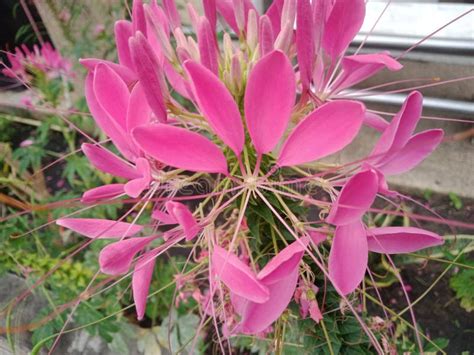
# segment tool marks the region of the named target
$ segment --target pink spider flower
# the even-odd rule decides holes
[[[74,73],[72,71],[72,63],[69,59],[62,57],[60,53],[52,47],[51,43],[45,43],[40,47],[35,44],[32,51],[24,45],[20,47],[15,47],[15,53],[7,52],[7,57],[10,63],[10,67],[6,67],[2,69],[2,73],[6,76],[19,79],[29,83],[31,79],[31,74],[28,73],[32,69],[43,71],[49,78],[54,78],[62,76],[69,77],[74,77]]]
[[[439,145],[443,136],[443,131],[438,129],[431,129],[414,135],[413,133],[421,114],[422,96],[417,91],[409,95],[400,111],[394,118],[381,136],[371,154],[374,168],[367,164],[365,169],[350,178],[344,185],[332,207],[325,221],[336,226],[334,238],[329,259],[329,271],[340,292],[344,294],[352,292],[360,283],[364,276],[368,259],[368,251],[388,254],[413,252],[425,248],[442,244],[444,239],[435,234],[415,227],[399,227],[367,228],[361,221],[362,216],[370,207],[375,199],[378,192],[387,193],[388,189],[385,181],[384,174],[388,175],[405,172],[415,167]]]
[[[184,35],[175,1],[165,0],[161,8],[154,0],[147,4],[134,0],[131,21],[120,20],[114,25],[118,63],[97,59],[82,59],[82,63],[89,71],[86,81],[86,99],[95,122],[121,154],[121,158],[97,144],[83,144],[83,151],[95,168],[127,181],[99,187],[86,192],[82,201],[90,203],[125,195],[142,200],[157,191],[164,195],[151,214],[153,226],[174,225],[168,232],[136,237],[144,228],[135,224],[108,220],[63,218],[57,223],[89,238],[114,238],[118,240],[106,246],[99,255],[101,271],[113,275],[126,274],[132,268],[132,289],[138,317],[143,319],[156,257],[176,243],[190,240],[202,246],[199,262],[209,264],[209,289],[203,295],[196,293],[205,314],[216,316],[222,321],[224,334],[266,334],[294,298],[299,303],[302,316],[319,321],[322,316],[315,298],[315,289],[301,281],[299,268],[305,253],[327,238],[327,230],[335,227],[329,259],[329,275],[335,287],[343,296],[355,290],[364,277],[369,252],[388,253],[409,252],[443,243],[440,236],[420,229],[396,227],[369,228],[361,221],[378,194],[392,195],[384,176],[402,173],[414,167],[435,149],[444,135],[440,129],[413,134],[421,113],[422,95],[416,92],[409,95],[401,110],[390,123],[371,113],[358,101],[337,99],[340,93],[385,68],[398,71],[402,66],[387,53],[344,55],[349,44],[361,27],[365,12],[365,1],[296,0],[276,0],[265,14],[259,15],[250,0],[203,1],[204,16],[200,17],[191,4],[187,8],[197,38]],[[236,244],[219,234],[215,222],[221,210],[199,219],[166,188],[167,173],[193,172],[199,174],[214,174],[258,195],[259,189],[278,168],[293,167],[323,159],[347,147],[357,135],[364,122],[383,133],[372,152],[356,169],[357,173],[341,178],[332,187],[344,185],[332,203],[323,228],[311,228],[294,231],[295,241],[275,255],[261,270],[251,263],[252,253],[240,239]],[[225,34],[222,49],[217,41],[216,30],[218,13],[241,39],[241,48],[234,48],[229,35]],[[244,150],[256,160],[254,173],[243,165]],[[189,111],[174,98],[176,94],[194,104],[195,111]],[[224,301],[222,309],[211,311],[212,302],[218,295]],[[270,157],[270,169],[258,175],[264,156]],[[235,230],[248,234],[243,213]],[[241,174],[231,172],[234,166],[240,167]],[[298,64],[296,70],[291,63],[295,58]],[[299,104],[295,103],[299,91]]]

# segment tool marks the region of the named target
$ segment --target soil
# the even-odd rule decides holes
[[[452,267],[452,270],[440,280],[427,296],[422,299],[414,308],[417,321],[426,335],[433,339],[441,337],[449,340],[449,344],[445,351],[449,354],[460,354],[465,350],[470,354],[474,353],[473,333],[474,329],[474,315],[461,308],[453,290],[449,286],[450,277],[456,269]],[[417,299],[429,287],[445,268],[447,264],[431,262],[427,264],[416,264],[404,265],[401,269],[401,276],[405,283],[410,286],[409,296],[412,301]],[[436,212],[448,220],[469,223],[474,222],[474,200],[462,199],[463,205],[461,209],[456,209],[449,197],[441,195],[430,196],[429,200],[419,195],[414,198],[420,202],[429,206]],[[399,284],[395,284],[380,291],[385,304],[389,305],[395,311],[406,308],[406,299]],[[419,226],[442,235],[449,234],[473,234],[472,228],[462,227],[451,228],[443,223],[422,221]],[[419,206],[413,207],[413,213],[421,215],[432,216],[430,212]],[[405,318],[411,322],[408,312]]]

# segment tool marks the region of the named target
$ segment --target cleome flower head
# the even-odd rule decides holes
[[[195,36],[187,35],[174,1],[164,1],[163,8],[153,1],[147,4],[135,0],[131,20],[119,20],[115,26],[118,63],[97,59],[82,59],[82,64],[89,70],[86,82],[86,99],[95,122],[110,140],[109,149],[95,144],[84,144],[82,150],[94,167],[118,178],[119,182],[95,188],[84,193],[83,202],[91,204],[126,196],[133,198],[144,223],[73,218],[63,218],[57,223],[89,238],[110,238],[114,241],[102,249],[99,258],[102,272],[113,275],[132,273],[132,287],[138,318],[143,318],[156,258],[179,243],[202,256],[194,259],[198,269],[189,278],[195,280],[198,273],[206,273],[206,283],[191,282],[202,315],[214,317],[223,335],[245,334],[266,335],[294,298],[300,304],[302,317],[309,315],[317,322],[323,317],[315,297],[314,273],[324,273],[342,298],[357,289],[367,271],[368,253],[405,253],[441,244],[441,237],[418,228],[377,227],[364,218],[378,196],[396,197],[397,193],[389,190],[385,177],[412,169],[434,150],[444,135],[439,129],[413,134],[421,115],[422,97],[418,92],[411,93],[399,112],[390,123],[368,111],[360,101],[338,99],[338,94],[383,69],[400,70],[401,65],[387,53],[344,55],[350,42],[361,27],[365,12],[365,1],[321,1],[299,0],[275,1],[265,14],[259,14],[250,1],[203,1],[203,17],[189,3],[187,8]],[[382,135],[369,156],[345,165],[331,164],[325,158],[348,147],[357,136],[363,124],[377,129]],[[255,233],[255,226],[247,224],[252,208],[265,216],[265,234]],[[203,193],[196,188],[191,195],[181,193],[183,186],[191,187],[201,177],[207,177],[211,188]],[[311,221],[306,209],[301,213],[301,204],[318,210],[320,218]],[[297,184],[316,186],[315,194],[302,193]],[[226,22],[220,43],[217,34],[219,17]],[[326,248],[331,250],[328,259],[322,254]],[[145,207],[152,202],[154,206],[151,213]],[[316,199],[316,195],[325,195],[326,201]],[[198,202],[192,207],[185,200]]]

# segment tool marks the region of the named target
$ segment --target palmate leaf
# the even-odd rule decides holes
[[[474,311],[474,294],[472,290],[474,283],[474,269],[465,269],[460,271],[456,274],[451,277],[450,282],[450,287],[454,290],[456,294],[456,298],[460,299],[460,305],[468,312]],[[470,262],[471,265],[474,265],[474,262]]]

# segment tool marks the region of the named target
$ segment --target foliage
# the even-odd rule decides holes
[[[450,279],[450,286],[455,292],[456,296],[459,300],[462,307],[468,312],[474,311],[474,295],[473,291],[474,279],[474,262],[471,258],[471,260],[466,260],[463,262],[473,268],[467,269],[462,269],[457,271]]]

